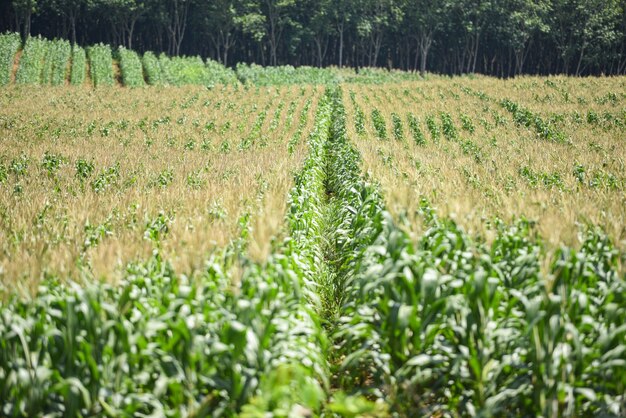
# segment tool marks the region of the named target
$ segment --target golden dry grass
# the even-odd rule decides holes
[[[497,218],[509,223],[522,216],[536,223],[536,232],[545,241],[548,252],[563,244],[577,246],[580,232],[589,224],[602,227],[623,251],[626,245],[626,78],[601,78],[579,79],[558,77],[548,79],[527,77],[507,81],[479,77],[444,79],[379,86],[343,86],[349,135],[363,155],[364,169],[382,184],[388,206],[398,219],[403,220],[416,237],[424,228],[416,212],[421,198],[425,197],[436,207],[440,215],[454,218],[466,231],[489,239],[489,225]],[[570,143],[556,143],[540,138],[535,130],[517,125],[508,111],[498,102],[509,99],[525,107],[563,133]],[[440,140],[434,140],[426,126],[426,118],[430,115],[442,131],[441,111],[449,114],[459,136],[456,140],[447,140],[441,132]],[[413,113],[419,120],[427,144],[415,145],[407,121],[407,113]],[[384,115],[388,140],[378,140],[370,112],[376,108]],[[350,94],[366,116],[365,135],[358,135],[355,129],[356,109]],[[405,141],[394,140],[392,112],[401,117]],[[582,183],[574,174],[577,165],[585,170]],[[464,129],[462,118],[471,120],[475,132]],[[478,97],[477,92],[487,94],[488,100]]]
[[[213,90],[198,87],[129,89],[117,88],[102,89],[11,87],[0,91],[0,171],[4,170],[6,178],[0,185],[0,280],[7,288],[28,293],[33,291],[42,277],[49,275],[76,280],[85,275],[114,282],[129,261],[150,256],[156,245],[146,237],[146,231],[158,229],[160,221],[168,226],[159,243],[161,254],[180,271],[191,272],[202,267],[208,253],[238,236],[240,219],[246,212],[251,214],[252,235],[249,244],[250,257],[263,259],[270,250],[270,239],[281,232],[288,191],[306,153],[306,136],[310,129],[322,88],[217,88]],[[298,128],[306,101],[310,103],[301,139],[289,154],[288,143]],[[93,165],[94,171],[83,180],[76,176],[79,159]],[[59,169],[45,167],[46,154],[49,161],[60,161]],[[19,175],[19,162],[27,160],[28,170]],[[267,115],[255,133],[254,127],[263,111]],[[113,169],[108,182],[101,181],[107,169]]]

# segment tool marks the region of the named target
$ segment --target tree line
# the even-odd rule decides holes
[[[481,73],[503,77],[525,74],[626,74],[626,0],[211,0],[0,0],[0,31],[17,31],[25,38],[34,35],[62,38],[84,45],[102,42],[142,51],[162,52],[172,55],[199,55],[217,60],[226,65],[242,62],[270,65],[295,65],[368,67],[373,66],[446,74]]]

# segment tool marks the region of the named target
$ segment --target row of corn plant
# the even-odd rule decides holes
[[[426,139],[420,127],[420,122],[417,116],[410,112],[407,115],[407,119],[410,132],[411,130],[412,137],[416,145],[426,145]]]
[[[320,68],[305,66],[294,67],[290,65],[265,67],[255,64],[239,63],[236,68],[237,77],[243,84],[264,85],[307,84],[329,84],[341,82],[375,84],[398,81],[423,79],[416,74],[397,70],[390,71],[383,69],[366,68],[357,70],[345,68]]]
[[[355,92],[351,91],[350,90],[349,94],[352,105],[354,108],[355,115],[355,119],[354,124],[356,133],[360,136],[365,135],[366,132],[365,127],[365,115],[363,111],[359,105],[356,100],[356,96]]]
[[[84,49],[80,46],[74,45],[72,48],[71,62],[71,66],[70,83],[73,85],[83,85],[85,80],[87,68],[86,59],[86,53]]]
[[[288,151],[291,155],[293,153],[301,138],[304,130],[306,126],[310,107],[311,107],[312,103],[312,99],[307,99],[305,102],[300,114],[297,127],[295,132],[288,142]]]
[[[337,385],[386,400],[399,415],[474,416],[622,416],[626,411],[626,332],[625,277],[619,273],[618,253],[605,235],[598,231],[589,231],[579,249],[561,248],[549,262],[549,274],[542,274],[540,266],[546,264],[541,243],[531,238],[531,225],[523,220],[509,227],[499,223],[496,240],[490,245],[474,241],[452,221],[439,219],[434,209],[425,201],[419,209],[427,228],[425,234],[415,243],[395,225],[376,186],[369,184],[360,174],[360,157],[345,137],[345,118],[339,99],[332,122],[328,184],[338,202],[334,239],[337,279],[341,304],[338,327],[332,338],[338,348]]]
[[[239,151],[243,151],[248,149],[261,139],[261,130],[265,121],[268,112],[271,106],[271,101],[258,114],[256,118],[249,133],[243,138],[238,146]]]
[[[404,136],[404,129],[402,123],[402,121],[399,115],[395,113],[392,113],[392,118],[393,128],[394,138],[399,141],[404,141],[405,137]]]
[[[326,84],[336,81],[336,77],[332,69],[310,67],[306,66],[294,67],[289,65],[281,66],[264,67],[256,64],[252,64],[238,63],[236,69],[237,76],[242,83],[264,86],[273,85],[303,84],[307,83],[312,84]]]
[[[162,53],[159,57],[159,62],[165,82],[168,84],[177,86],[187,84],[202,84],[205,78],[205,67],[200,57],[169,57]]]
[[[161,68],[158,57],[152,52],[148,51],[143,55],[142,60],[143,69],[144,71],[147,84],[152,85],[160,85],[164,82]]]
[[[103,44],[99,44],[88,47],[86,51],[89,62],[90,77],[95,87],[102,86],[112,86],[114,83],[113,69],[112,52],[110,46]]]
[[[122,82],[124,86],[135,87],[139,87],[145,85],[143,73],[142,62],[136,52],[122,47],[117,49],[117,53],[119,60],[122,77]]]
[[[21,40],[19,34],[15,33],[8,33],[4,34],[0,34],[0,85],[7,85],[11,80],[11,76],[13,69],[15,57],[21,44]]]
[[[383,140],[387,140],[387,134],[386,123],[383,115],[377,108],[373,108],[371,113],[372,123],[374,127],[377,134],[378,139]]]
[[[49,41],[41,37],[37,36],[38,37],[29,37],[24,47],[20,60],[18,69],[16,75],[16,82],[19,84],[40,84],[42,80],[44,64],[50,43]]]
[[[268,410],[267,405],[280,405],[280,410],[274,409],[274,416],[294,417],[318,415],[323,407],[329,387],[329,371],[327,363],[327,340],[320,317],[322,306],[319,289],[330,274],[327,265],[323,261],[323,243],[321,238],[324,232],[325,176],[324,164],[333,104],[326,95],[320,102],[313,131],[309,137],[309,154],[289,196],[287,220],[290,236],[285,243],[284,254],[279,257],[285,267],[282,272],[291,283],[283,299],[298,298],[300,307],[295,311],[283,313],[293,321],[292,326],[297,332],[289,343],[293,345],[288,351],[291,355],[272,353],[277,358],[282,357],[282,364],[266,375],[265,384],[261,382],[261,392],[243,411],[251,417],[269,416],[261,413]],[[272,264],[273,254],[268,264]]]
[[[512,114],[514,121],[519,125],[534,129],[539,138],[560,143],[569,143],[569,140],[563,132],[559,130],[551,123],[546,121],[535,113],[519,104],[507,99],[504,99],[499,102],[501,106]]]
[[[214,60],[208,59],[206,61],[206,67],[210,75],[211,79],[209,85],[219,84],[228,85],[238,84],[237,74],[231,69]]]
[[[55,40],[50,42],[44,66],[42,83],[47,84],[51,84],[56,86],[65,84],[67,77],[68,66],[72,50],[69,42],[64,40]]]

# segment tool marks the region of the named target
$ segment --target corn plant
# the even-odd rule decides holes
[[[475,133],[475,126],[472,120],[469,116],[465,114],[461,114],[460,117],[463,129],[471,134]]]
[[[340,319],[334,337],[339,353],[338,385],[385,399],[402,415],[567,416],[596,415],[618,416],[624,413],[625,368],[604,367],[599,365],[623,363],[625,327],[619,325],[626,314],[626,308],[617,308],[624,295],[624,280],[617,275],[617,253],[602,232],[590,231],[580,250],[563,249],[556,257],[549,273],[555,280],[547,281],[541,273],[542,246],[530,238],[530,223],[522,221],[509,227],[500,222],[496,241],[489,246],[475,243],[451,220],[440,220],[425,200],[419,210],[429,228],[416,244],[394,224],[377,189],[360,177],[358,155],[346,140],[342,111],[338,109],[333,126],[328,185],[338,202],[334,239],[338,285],[342,291]],[[609,320],[585,322],[592,311],[603,318],[611,312]],[[589,287],[597,289],[594,297]]]
[[[70,83],[73,85],[80,85],[84,84],[85,77],[86,73],[86,54],[84,49],[76,45],[72,45],[71,64],[71,68]]]
[[[426,145],[426,139],[420,127],[420,123],[418,118],[414,114],[409,112],[407,115],[408,124],[414,141],[416,145]]]
[[[24,47],[24,48],[16,75],[16,82],[19,84],[41,84],[43,79],[43,73],[44,63],[51,43],[42,37],[36,36],[38,37],[29,37]]]
[[[568,143],[570,142],[564,133],[556,128],[553,123],[546,122],[545,120],[528,109],[508,99],[504,99],[500,101],[500,105],[505,109],[511,113],[516,124],[529,128],[534,129],[539,138],[559,143]]]
[[[118,47],[117,54],[119,58],[120,68],[122,75],[122,82],[124,86],[137,87],[145,85],[143,74],[142,62],[136,52],[127,49],[123,47]]]
[[[290,236],[266,262],[259,264],[243,261],[249,229],[249,215],[240,219],[240,237],[225,249],[207,260],[204,271],[193,280],[177,275],[159,255],[160,242],[173,219],[162,213],[146,221],[145,236],[155,247],[155,256],[145,263],[129,263],[125,279],[114,287],[94,281],[84,287],[65,286],[52,279],[42,286],[36,299],[27,302],[14,297],[3,303],[0,319],[0,398],[3,416],[58,414],[66,416],[147,414],[193,416],[293,416],[299,409],[311,415],[320,413],[329,385],[326,351],[327,345],[320,319],[316,280],[325,270],[321,262],[321,205],[324,198],[324,172],[321,168],[330,123],[331,101],[323,100],[317,113],[314,130],[309,138],[311,151],[289,197],[290,210],[286,220]],[[111,233],[111,224],[107,221],[101,225],[85,225],[85,253]],[[234,263],[246,267],[235,289],[226,272]],[[88,178],[93,170],[87,162],[80,159],[76,166],[78,175]],[[104,183],[116,174],[117,167],[103,171]],[[44,164],[54,166],[55,158],[44,158]]]
[[[60,40],[56,40],[51,42],[48,50],[48,54],[46,58],[46,65],[44,69],[44,83],[49,83],[56,86],[65,84],[67,77],[68,66],[71,54],[71,47],[68,41]]]
[[[371,116],[373,125],[377,134],[378,139],[383,140],[387,140],[387,135],[386,124],[383,116],[378,109],[374,108],[372,111]]]
[[[97,44],[87,48],[87,58],[89,59],[90,77],[95,87],[102,86],[110,86],[114,85],[112,54],[110,46],[103,44]]]
[[[137,203],[126,215],[114,212],[100,219],[81,222],[75,262],[81,269],[75,280],[48,275],[31,300],[4,293],[0,299],[0,416],[208,416],[245,418],[331,416],[465,416],[620,417],[626,415],[626,285],[620,252],[601,228],[581,228],[580,245],[548,249],[535,229],[534,221],[489,219],[489,237],[467,232],[451,218],[442,217],[425,198],[411,208],[423,233],[411,237],[386,208],[386,199],[375,179],[363,173],[361,156],[349,137],[341,88],[331,85],[322,97],[283,101],[275,89],[250,86],[248,82],[236,93],[248,97],[267,91],[273,98],[264,104],[246,102],[243,106],[225,94],[207,97],[206,89],[177,89],[166,105],[168,112],[142,118],[84,120],[73,133],[89,141],[102,137],[152,154],[155,141],[162,140],[184,162],[198,156],[202,163],[179,174],[167,164],[149,173],[134,164],[84,155],[75,158],[55,144],[52,152],[0,154],[0,183],[14,203],[39,174],[61,194],[60,181],[68,173],[79,185],[66,194],[84,193],[96,204],[107,197],[117,199],[119,188],[130,187],[144,174],[148,187],[137,192],[158,194],[178,188],[203,200],[207,223],[235,222],[232,242],[208,255],[193,272],[175,269],[163,255],[174,238],[174,225],[188,222],[175,211],[156,210],[137,217]],[[285,106],[285,125],[295,129],[292,138],[283,138],[290,151],[307,148],[288,194],[282,234],[273,240],[271,253],[260,263],[247,254],[255,214],[246,208],[238,216],[204,183],[213,174],[223,186],[240,182],[241,166],[215,163],[227,154],[233,160],[272,141],[264,126],[275,136]],[[88,273],[92,258],[127,221],[138,231],[152,255],[126,264],[120,282],[112,286]],[[425,114],[423,122],[435,142],[443,135],[462,153],[487,166],[485,152],[497,142],[462,139],[449,113]],[[165,83],[214,85],[211,66],[198,59],[161,57]],[[578,188],[598,188],[600,193],[622,191],[626,186],[614,165],[597,166],[584,161],[568,172]],[[503,177],[507,188],[515,189],[517,175],[532,187],[568,193],[563,173],[525,165]],[[403,182],[402,153],[407,144],[374,140],[374,155]],[[250,76],[268,84],[275,77],[313,75],[313,71],[251,69]],[[268,174],[262,173],[246,184],[253,189],[251,200],[263,201],[269,187]],[[417,145],[427,144],[418,116],[407,112],[408,131]],[[372,110],[373,137],[388,139],[383,112]],[[32,215],[34,228],[45,230],[52,208],[47,202]],[[468,182],[486,195],[480,175],[469,167],[458,168]],[[58,138],[54,127],[45,119],[36,122],[35,136]],[[390,112],[394,138],[404,140],[406,134],[399,114]],[[416,169],[426,173],[426,152],[405,157]],[[594,142],[583,147],[601,160],[610,149]],[[11,142],[19,119],[9,115],[2,120]],[[392,102],[390,95],[373,92],[363,105]],[[379,70],[362,70],[372,82],[396,77]],[[563,122],[563,113],[544,119],[551,128]],[[360,129],[354,120],[360,144],[368,140]],[[365,116],[351,93],[353,109]],[[598,126],[609,119],[598,110]],[[290,92],[303,95],[311,89],[295,88]],[[0,216],[7,224],[6,208],[0,207]],[[311,125],[309,110],[318,103]],[[197,109],[216,115],[195,116]],[[332,77],[348,75],[332,69]],[[180,136],[173,128],[189,128]],[[18,231],[9,239],[23,239]],[[249,123],[232,120],[233,114]]]
[[[442,131],[445,138],[452,141],[458,140],[458,134],[452,118],[450,114],[446,112],[440,112],[440,117],[442,124]]]
[[[230,68],[225,67],[225,66],[218,62],[207,58],[206,63],[206,67],[210,75],[211,81],[206,85],[216,84],[229,85],[233,85],[238,84],[238,80],[235,72]]]
[[[427,115],[425,120],[427,129],[430,132],[431,138],[433,142],[438,142],[441,135],[441,130],[439,126],[437,124],[435,119],[433,115]]]
[[[200,57],[168,57],[164,54],[159,55],[159,62],[164,80],[169,84],[177,86],[191,84],[202,85],[210,87],[216,84],[231,84],[235,82],[232,71],[216,62],[210,60],[206,65]]]
[[[148,51],[144,54],[142,58],[143,70],[145,74],[147,84],[152,85],[158,85],[163,83],[162,71],[160,66],[159,59],[153,53]]]
[[[395,113],[392,113],[392,120],[393,126],[394,138],[399,141],[403,141],[404,139],[404,130],[402,125],[402,121],[399,115]]]
[[[10,82],[15,58],[21,43],[19,34],[15,33],[6,33],[4,34],[0,34],[0,85],[6,85]]]
[[[236,73],[238,78],[242,83],[260,86],[275,85],[302,84],[327,84],[336,81],[335,75],[331,69],[319,68],[305,66],[295,67],[290,65],[280,66],[265,67],[255,64],[238,63],[236,67]]]

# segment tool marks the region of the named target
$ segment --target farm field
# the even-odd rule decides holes
[[[363,156],[365,171],[382,184],[388,206],[400,221],[408,222],[415,238],[423,232],[423,225],[415,216],[421,200],[426,199],[438,209],[439,215],[452,218],[471,235],[495,229],[498,222],[509,223],[522,217],[533,224],[533,229],[551,251],[563,244],[575,246],[587,228],[598,226],[623,250],[626,246],[626,149],[624,142],[626,133],[625,82],[621,79],[518,78],[511,82],[478,77],[477,79],[435,80],[428,83],[403,83],[391,86],[343,86],[348,116],[348,133]]]
[[[36,86],[16,80],[0,88],[0,270],[2,286],[0,309],[0,415],[9,416],[411,417],[416,416],[623,416],[626,412],[626,167],[626,80],[622,78],[546,78],[426,77],[380,71],[351,76],[340,70],[239,67],[232,73],[202,60],[159,57],[118,57],[123,85],[118,87],[110,48],[100,45],[87,50],[90,71],[79,85]],[[70,72],[59,78],[72,85]]]
[[[0,134],[3,146],[0,153],[1,205],[0,275],[3,285],[29,292],[36,290],[40,278],[47,276],[78,278],[79,274],[115,281],[129,261],[149,257],[156,245],[164,258],[186,271],[202,267],[202,255],[233,240],[248,223],[253,235],[249,241],[249,255],[262,260],[269,254],[270,238],[280,233],[286,203],[285,198],[306,152],[304,133],[310,130],[318,100],[323,91],[321,87],[245,89],[225,87],[212,91],[191,87],[168,90],[129,90],[118,88],[95,91],[79,89],[21,87],[4,91],[0,99]]]

